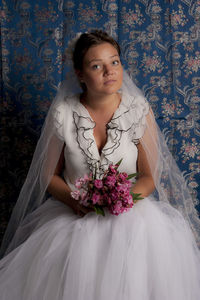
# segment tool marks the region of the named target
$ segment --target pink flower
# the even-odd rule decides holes
[[[104,173],[102,179],[98,179],[94,178],[92,174],[86,175],[76,180],[75,185],[78,190],[71,192],[73,198],[80,201],[84,206],[88,206],[92,204],[97,213],[104,215],[104,207],[107,207],[110,213],[114,215],[118,215],[129,210],[134,204],[130,191],[132,184],[132,182],[126,178],[131,178],[135,175],[131,173],[130,177],[124,172],[119,172],[118,168],[122,160],[121,160],[115,165],[109,165],[108,169]]]
[[[82,191],[81,198],[82,201],[88,201],[88,193],[86,191]]]
[[[119,178],[123,183],[125,181],[128,176],[127,173],[124,172],[119,174]]]
[[[132,182],[129,180],[127,180],[126,183],[127,188],[130,189],[132,185]]]
[[[98,201],[98,205],[104,205],[104,199],[101,195]]]
[[[117,203],[112,207],[110,207],[110,212],[115,215],[119,215],[121,213],[122,209],[122,202],[121,201],[117,201]]]
[[[128,204],[132,206],[131,207],[133,206],[133,199],[131,195],[128,195],[125,199]]]
[[[94,181],[94,185],[97,189],[101,189],[103,187],[103,183],[102,180],[98,179],[95,179]]]
[[[117,169],[115,169],[119,166],[115,165],[109,165],[109,172],[111,172],[113,174],[117,174]]]
[[[84,191],[83,191],[81,195],[81,198],[80,203],[84,205],[84,206],[88,206],[89,205],[88,200],[89,200],[88,193]]]
[[[101,198],[100,194],[93,193],[95,194],[92,195],[92,199],[91,199],[93,203],[94,204],[98,203],[100,200],[100,196]]]
[[[126,184],[119,184],[116,188],[118,192],[122,194],[126,194],[128,192],[129,194],[129,190]]]
[[[107,176],[106,181],[106,185],[110,186],[108,187],[113,187],[115,185],[116,181],[116,177],[114,176]]]
[[[88,175],[87,174],[83,176],[85,177],[79,178],[77,179],[75,183],[76,188],[80,189],[81,187],[82,189],[83,185],[87,184],[90,179]]]
[[[74,191],[72,191],[71,194],[72,198],[76,199],[74,200],[79,200],[80,196],[80,191],[78,190]]]
[[[84,182],[83,178],[80,178],[76,180],[75,184],[76,188],[80,189],[83,185],[84,183]]]
[[[117,191],[114,191],[110,193],[110,195],[111,199],[115,201],[116,200],[119,198]]]
[[[112,199],[110,198],[110,194],[109,196],[106,192],[103,196],[103,201],[104,199],[105,204],[109,204],[109,206],[112,202]]]

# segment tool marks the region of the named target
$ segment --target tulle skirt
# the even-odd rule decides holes
[[[136,204],[129,212],[117,216],[111,215],[107,210],[105,217],[92,212],[82,217],[75,215],[71,209],[62,203],[50,198],[30,216],[26,220],[16,235],[15,242],[19,242],[21,235],[31,234],[24,242],[0,261],[0,300],[200,300],[200,254],[188,225],[178,211],[167,204],[155,201],[152,197],[147,197]]]

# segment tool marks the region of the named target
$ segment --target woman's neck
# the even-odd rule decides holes
[[[87,95],[86,93],[83,93],[81,96],[80,100],[83,105],[87,108],[89,108],[94,111],[104,111],[111,108],[112,107],[118,107],[121,101],[121,96],[119,93],[111,94],[113,95],[100,96],[96,97],[98,96]]]

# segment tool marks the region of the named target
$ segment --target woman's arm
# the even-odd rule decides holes
[[[146,155],[142,145],[140,142],[137,146],[138,150],[137,170],[138,174],[139,172],[138,178],[136,182],[133,187],[132,191],[135,193],[141,194],[141,197],[146,197],[152,193],[154,191],[155,187],[154,181],[152,176],[151,172]]]
[[[61,176],[64,166],[64,147],[65,147],[64,145],[58,162],[51,180],[48,186],[48,191],[53,197],[62,202],[68,205],[71,203],[71,198],[70,193],[71,191],[69,187],[66,183]]]
[[[93,210],[90,208],[85,207],[79,204],[79,202],[74,200],[71,196],[70,191],[71,193],[71,190],[68,185],[63,179],[61,176],[62,171],[63,171],[65,159],[64,158],[64,151],[65,145],[64,145],[58,162],[51,180],[49,184],[47,189],[50,194],[56,199],[64,203],[73,209],[76,214],[83,215]]]

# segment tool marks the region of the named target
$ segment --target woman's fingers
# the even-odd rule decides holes
[[[92,205],[86,206],[84,206],[77,201],[76,201],[73,199],[71,207],[73,209],[74,213],[80,216],[84,216],[86,214],[90,212],[94,212],[94,207],[93,209]]]
[[[94,211],[94,209],[92,208],[86,207],[79,204],[78,207],[77,214],[81,215],[82,216],[90,212]]]

